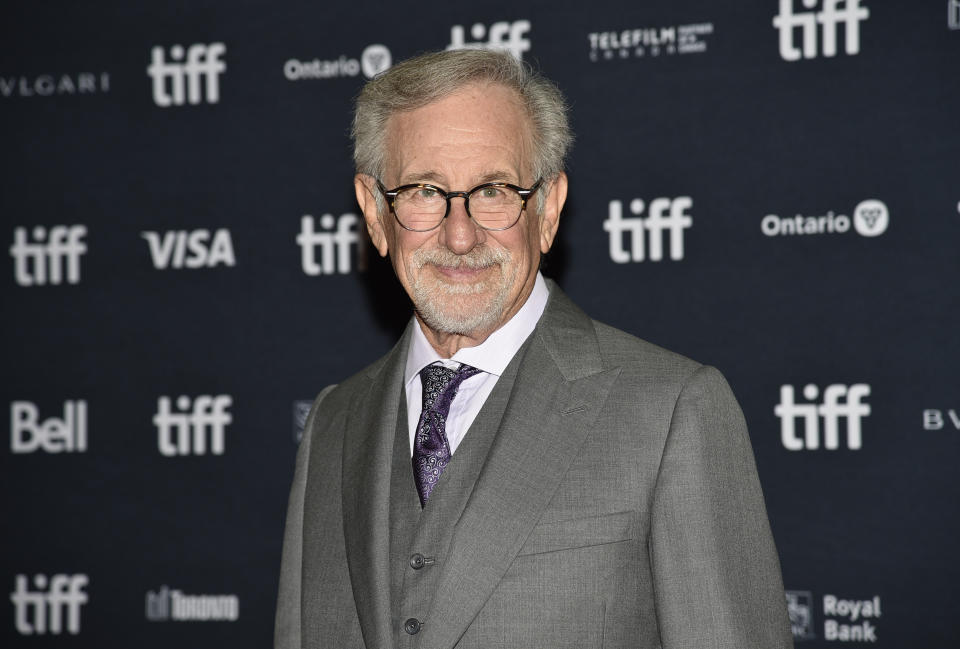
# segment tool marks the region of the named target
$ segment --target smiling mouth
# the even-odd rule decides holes
[[[480,277],[496,265],[492,263],[479,266],[473,266],[463,263],[456,265],[443,265],[430,263],[436,273],[449,280],[456,281],[471,281]]]

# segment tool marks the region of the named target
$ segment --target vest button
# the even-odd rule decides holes
[[[404,631],[410,635],[414,635],[418,633],[421,629],[421,622],[415,618],[408,618],[404,623]]]
[[[414,553],[409,559],[409,566],[415,570],[418,570],[424,567],[425,563],[425,557],[419,553]]]

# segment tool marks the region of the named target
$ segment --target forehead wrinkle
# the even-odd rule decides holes
[[[442,127],[448,130],[459,132],[473,133],[479,131],[478,127],[470,126],[459,126],[452,124],[443,124]]]
[[[396,113],[387,119],[385,143],[387,151],[383,172],[385,176],[397,179],[396,183],[428,182],[435,185],[453,180],[448,174],[453,173],[460,178],[460,170],[468,172],[474,186],[487,182],[502,181],[514,184],[524,184],[527,175],[531,170],[531,120],[521,101],[512,93],[507,93],[506,112],[504,105],[488,107],[478,115],[476,124],[458,120],[456,114],[449,122],[443,116],[432,124],[409,119],[419,113],[425,117],[437,104],[482,90],[482,100],[490,89],[497,89],[497,84],[470,84],[454,94],[413,110]],[[489,126],[510,123],[515,132],[506,156],[490,170],[474,170],[452,167],[447,169],[446,164],[436,165],[437,160],[414,160],[422,155],[409,155],[418,150],[420,142],[432,132],[434,145],[454,152],[465,146],[482,145],[488,141]],[[426,169],[416,170],[421,162],[430,166]],[[453,140],[447,143],[445,133]]]

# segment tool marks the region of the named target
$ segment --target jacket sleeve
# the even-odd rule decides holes
[[[678,396],[661,460],[654,497],[648,550],[652,566],[657,615],[663,649],[779,649],[793,647],[780,569],[743,415],[726,381],[716,369],[702,366],[688,379]]]
[[[331,385],[324,389],[315,400],[305,424],[303,434],[296,457],[294,477],[289,497],[282,552],[278,598],[275,621],[274,640],[274,649],[301,649],[301,587],[304,497],[307,480],[313,424],[323,399],[336,385]]]

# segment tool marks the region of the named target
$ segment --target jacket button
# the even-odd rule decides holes
[[[421,553],[416,553],[410,556],[409,563],[410,567],[416,570],[423,568],[425,564],[425,558]]]
[[[414,635],[418,633],[421,629],[421,622],[415,618],[408,618],[404,623],[404,631],[410,635]]]

